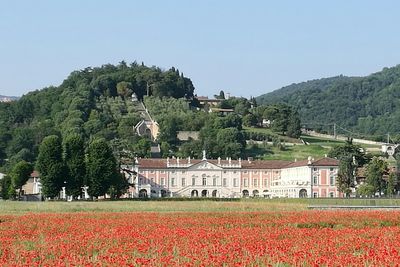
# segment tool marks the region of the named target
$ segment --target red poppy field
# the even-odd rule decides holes
[[[0,266],[191,266],[355,266],[397,266],[400,262],[400,213],[391,211],[329,211],[231,212],[107,212],[45,213],[33,213],[17,215],[0,215]]]

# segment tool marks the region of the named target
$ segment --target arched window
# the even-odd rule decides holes
[[[302,198],[307,198],[307,190],[305,189],[301,189],[299,192],[299,197]]]
[[[208,195],[208,191],[206,190],[202,190],[201,195],[203,197],[207,197]]]

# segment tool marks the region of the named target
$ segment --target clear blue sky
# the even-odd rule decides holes
[[[222,90],[238,96],[256,96],[295,82],[338,75],[366,75],[380,70],[384,67],[400,64],[400,1],[379,0],[289,1],[231,1],[202,0],[134,1],[68,0],[64,1],[44,0],[27,1],[11,0],[0,0],[0,94],[19,95],[51,85],[59,85],[71,71],[107,63],[142,61],[147,65],[156,65],[166,69],[175,66],[193,81],[198,95],[213,95]]]

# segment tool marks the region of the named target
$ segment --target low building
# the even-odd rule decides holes
[[[30,195],[41,194],[42,184],[41,186],[40,180],[40,176],[38,172],[37,171],[33,171],[29,178],[27,182],[22,188],[22,195]]]
[[[180,141],[187,141],[191,139],[194,140],[198,140],[199,138],[199,131],[178,131],[177,134],[177,139]]]
[[[230,109],[216,108],[210,108],[209,112],[212,113],[217,113],[221,115],[225,116],[229,114],[234,113],[234,109]]]
[[[308,197],[337,197],[341,196],[335,185],[338,171],[338,161],[330,158],[324,158],[317,160],[310,159],[296,162],[271,160],[266,161],[258,160],[254,161],[250,160],[215,159],[209,160],[204,155],[202,160],[188,159],[138,159],[134,169],[137,174],[135,181],[135,196],[144,197],[219,197],[228,198],[251,197],[289,197],[293,198]]]
[[[196,96],[201,106],[207,105],[211,107],[212,106],[217,106],[225,99],[211,99],[206,96]]]

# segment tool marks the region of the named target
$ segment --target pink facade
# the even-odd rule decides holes
[[[280,161],[246,161],[226,159],[211,160],[205,159],[201,160],[183,159],[139,159],[136,167],[137,173],[137,182],[136,195],[152,197],[172,196],[189,197],[275,197],[339,197],[340,195],[336,187],[336,181],[338,165],[338,160],[326,158],[318,160],[310,160],[296,162]]]

